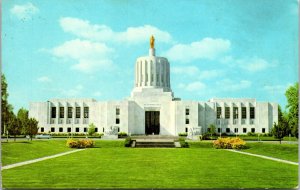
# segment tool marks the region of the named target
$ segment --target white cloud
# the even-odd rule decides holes
[[[149,36],[154,35],[156,39],[160,42],[167,42],[165,43],[171,42],[172,38],[170,34],[155,27],[150,25],[147,25],[135,27],[130,27],[125,30],[127,31],[119,32],[113,31],[110,27],[105,25],[91,24],[89,21],[76,18],[68,17],[64,17],[59,20],[61,26],[64,31],[72,34],[78,37],[96,41],[109,41],[129,43],[129,44],[136,43],[145,42],[149,41]]]
[[[241,68],[251,72],[261,71],[266,69],[270,67],[270,64],[265,60],[261,58],[252,58],[248,59],[244,59],[236,60],[236,62]]]
[[[171,70],[172,73],[182,75],[197,76],[197,79],[205,80],[206,79],[216,78],[217,77],[223,75],[224,71],[218,70],[200,70],[195,66],[182,66],[178,67],[172,67]]]
[[[269,93],[272,94],[281,94],[285,92],[288,87],[294,85],[291,83],[289,83],[285,85],[266,85],[262,88],[265,90]]]
[[[61,94],[68,97],[75,97],[79,95],[82,91],[83,90],[83,86],[79,84],[79,86],[78,84],[75,88],[66,90],[65,89],[61,90]]]
[[[38,78],[37,81],[40,82],[44,83],[48,82],[52,82],[52,80],[48,77],[46,76],[42,76]]]
[[[221,63],[227,64],[228,66],[233,67],[238,67],[244,70],[251,72],[255,72],[262,71],[268,68],[273,67],[275,67],[279,64],[275,61],[274,61],[271,63],[264,59],[263,58],[255,57],[248,58],[236,59],[231,56],[226,56],[220,59]]]
[[[163,54],[167,57],[174,61],[188,62],[199,59],[216,59],[230,50],[231,43],[229,40],[217,38],[218,39],[209,38],[205,38],[200,41],[193,42],[190,44],[177,44],[172,47],[166,52]]]
[[[223,75],[224,73],[224,71],[218,70],[203,70],[205,71],[201,71],[198,78],[201,79],[209,79],[218,77]]]
[[[180,83],[178,86],[178,87],[190,92],[195,92],[200,91],[206,88],[206,85],[204,83],[197,81],[195,82],[194,82],[187,84]]]
[[[103,43],[93,42],[86,40],[75,39],[75,40],[68,41],[61,45],[52,49],[51,53],[55,56],[65,59],[75,60],[77,63],[71,66],[72,69],[80,71],[86,73],[91,73],[97,71],[101,69],[110,69],[113,67],[113,63],[110,58],[114,51],[113,49],[108,47]]]
[[[99,97],[103,94],[99,91],[97,91],[92,94],[92,95],[96,97]]]
[[[39,12],[39,9],[31,3],[29,1],[28,3],[21,5],[15,5],[10,9],[10,13],[15,16],[19,19],[28,19],[30,18],[35,14]]]
[[[193,66],[178,67],[174,66],[175,67],[171,67],[171,72],[175,74],[180,74],[193,75],[197,75],[199,73],[199,69],[197,67]]]
[[[234,81],[230,79],[226,79],[216,82],[217,85],[220,90],[227,91],[236,91],[246,89],[250,87],[251,87],[252,83],[251,81],[244,80],[238,81]]]

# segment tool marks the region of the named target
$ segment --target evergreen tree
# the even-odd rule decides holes
[[[9,96],[7,89],[8,85],[5,77],[3,73],[1,76],[1,93],[2,91],[1,98],[1,133],[5,133],[4,128],[5,125],[7,131],[9,122],[11,123],[13,121],[11,121],[14,116],[12,104],[11,106],[8,102],[8,94]]]

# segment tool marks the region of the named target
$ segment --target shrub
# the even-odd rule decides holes
[[[185,138],[179,138],[179,142],[182,148],[188,148],[189,146],[189,145],[185,140]]]
[[[87,139],[76,140],[72,139],[68,139],[66,145],[68,146],[66,147],[75,148],[89,148],[94,147],[95,143],[93,140]]]
[[[181,133],[178,133],[178,136],[182,136],[186,137],[187,135],[187,133],[185,132]]]
[[[208,133],[204,133],[201,138],[200,140],[210,140],[211,139],[211,135]]]
[[[127,133],[125,132],[119,132],[118,134],[118,138],[120,138],[127,137]]]
[[[217,140],[213,141],[213,147],[217,148],[218,149],[241,149],[246,148],[245,144],[247,144],[243,140],[237,137],[232,138],[228,137],[226,138],[218,138]]]
[[[247,136],[257,136],[257,134],[250,132],[249,133],[248,131]]]
[[[126,147],[131,147],[132,139],[129,137],[128,136],[125,140],[124,145]]]

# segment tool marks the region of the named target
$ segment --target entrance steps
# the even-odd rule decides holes
[[[148,139],[150,140],[146,140],[140,141],[142,140],[137,139],[135,143],[135,147],[138,148],[174,148],[175,146],[174,141],[158,140],[156,139],[152,140]]]

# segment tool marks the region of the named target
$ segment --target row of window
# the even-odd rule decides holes
[[[63,127],[59,127],[58,130],[58,132],[68,132],[69,134],[72,130],[72,128],[70,127],[66,128],[67,130],[68,131],[64,131],[64,128]],[[76,133],[80,132],[80,128],[78,127],[76,127],[75,130],[75,132],[78,132]],[[52,132],[56,132],[55,129],[55,127],[51,127],[50,130]],[[84,129],[83,132],[87,132],[88,130],[88,128],[86,127],[84,128],[82,129]],[[41,127],[41,132],[45,132],[45,131],[44,127]],[[98,132],[98,128],[95,128],[95,132]],[[104,132],[104,127],[103,130],[102,132]],[[118,127],[118,131],[119,133],[119,129]]]
[[[72,118],[73,116],[73,107],[67,107],[67,118]],[[80,118],[81,116],[81,107],[75,107],[75,118]],[[63,107],[59,107],[59,118],[64,118],[65,116],[65,108]],[[89,118],[89,107],[84,107],[84,109],[83,114],[84,118]],[[56,107],[51,107],[51,118],[55,118],[57,117],[56,114]]]
[[[234,133],[238,133],[239,128],[234,128]],[[226,128],[226,133],[230,133],[230,128]],[[247,133],[247,128],[243,128],[243,133]],[[255,128],[251,128],[251,132],[254,133],[255,133]],[[218,133],[220,133],[221,129],[222,128],[217,128],[218,130],[217,129]],[[265,128],[262,128],[262,133],[265,133]],[[210,132],[210,130],[212,129],[208,128],[208,132]]]
[[[233,107],[232,114],[234,119],[238,119],[239,118],[238,113],[239,115],[238,107]],[[247,108],[245,107],[241,107],[242,113],[241,119],[242,117],[242,119],[246,119],[247,117]],[[250,119],[255,119],[255,107],[250,107]],[[225,119],[229,119],[230,117],[230,107],[225,107]],[[222,107],[217,107],[217,119],[220,119],[222,115]]]

